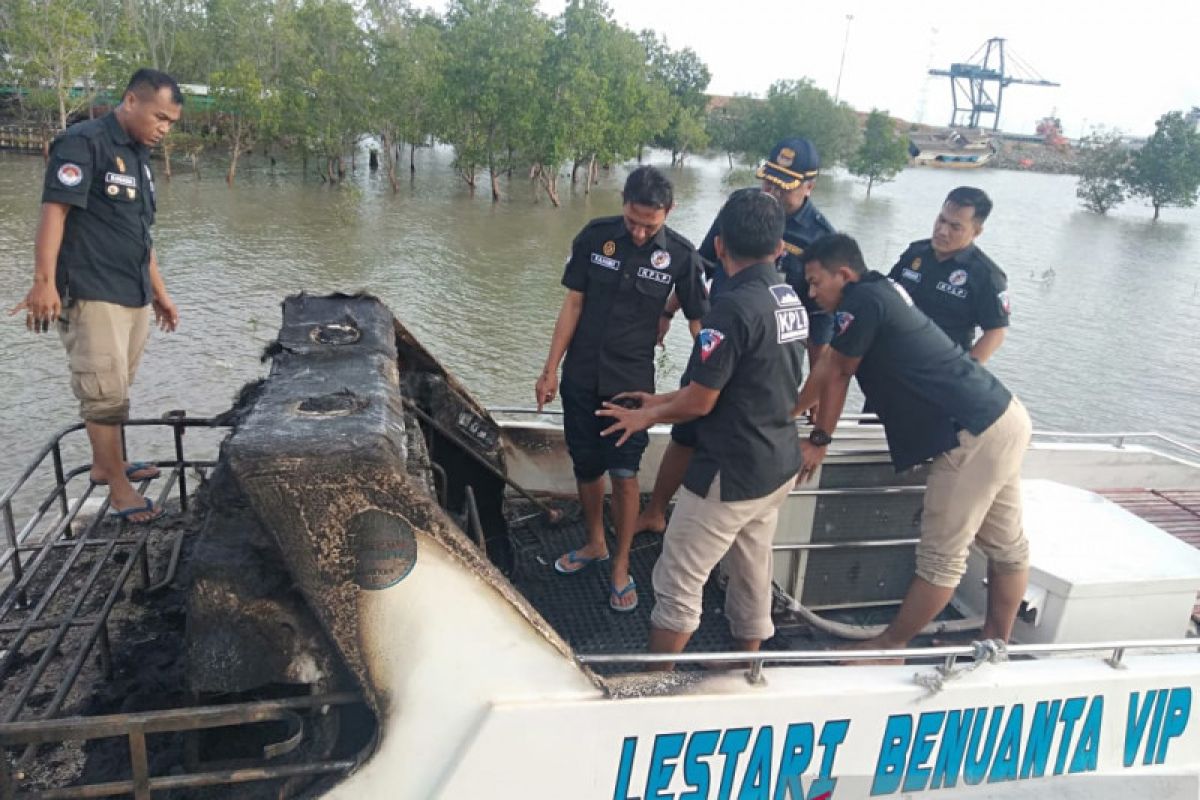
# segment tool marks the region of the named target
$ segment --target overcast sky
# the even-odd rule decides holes
[[[990,36],[1007,38],[1007,48],[1043,78],[1061,83],[1061,88],[1011,86],[1005,91],[1001,127],[1007,131],[1032,133],[1038,119],[1056,111],[1068,136],[1078,136],[1097,123],[1142,135],[1152,132],[1154,122],[1163,112],[1200,105],[1200,70],[1197,66],[1197,33],[1200,29],[1200,1],[1138,0],[1116,4],[1062,0],[975,2],[853,0],[840,3],[815,3],[810,0],[608,0],[618,22],[634,29],[652,28],[666,35],[672,48],[692,47],[713,72],[709,92],[720,94],[749,93],[761,96],[775,79],[807,77],[833,94],[836,87],[848,15],[852,15],[840,96],[860,110],[880,107],[903,119],[947,124],[952,109],[949,78],[926,77],[928,67],[947,68],[951,62],[968,60]],[[544,13],[557,16],[564,6],[563,0],[538,0]]]

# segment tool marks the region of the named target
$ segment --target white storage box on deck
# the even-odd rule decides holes
[[[1026,598],[1030,611],[1016,621],[1012,639],[1019,643],[1067,643],[1137,639],[1180,638],[1186,635],[1200,584],[1200,551],[1101,496],[1088,491],[1045,480],[1022,481],[1024,526],[1030,542],[1031,570]],[[958,603],[979,614],[986,608],[986,558],[972,546],[967,573],[956,595]]]

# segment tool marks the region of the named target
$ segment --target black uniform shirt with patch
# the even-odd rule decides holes
[[[772,264],[764,263],[746,268],[727,280],[724,290],[704,319],[687,367],[692,382],[721,391],[713,410],[698,420],[697,446],[685,475],[684,486],[702,497],[707,495],[714,477],[720,472],[721,501],[737,501],[764,497],[795,476],[801,464],[793,412],[801,379],[807,319],[799,294],[783,281]]]
[[[75,124],[53,140],[41,200],[70,205],[57,262],[56,285],[64,303],[74,300],[99,300],[130,307],[141,307],[151,303],[152,293],[149,276],[149,262],[152,243],[151,230],[155,217],[155,194],[148,149],[132,140],[120,126],[114,114]]]
[[[932,248],[931,240],[925,239],[912,243],[889,273],[889,277],[905,288],[917,306],[967,352],[974,344],[977,326],[987,330],[1009,326],[1009,305],[1006,274],[974,244],[948,259],[939,262]]]
[[[829,344],[833,333],[832,317],[825,312],[809,297],[807,283],[800,257],[804,250],[820,237],[837,232],[810,199],[806,199],[800,210],[787,219],[783,238],[785,250],[776,265],[786,281],[793,287],[801,298],[809,316],[809,339],[816,344]],[[715,239],[719,232],[715,219],[698,251],[706,260],[707,275],[711,278],[710,297],[714,301],[724,289],[727,276],[715,252]]]
[[[702,280],[701,259],[689,241],[664,225],[643,247],[636,247],[620,215],[593,220],[577,235],[561,281],[565,287],[584,293],[583,311],[564,359],[563,378],[592,389],[605,398],[624,391],[654,391],[653,356],[658,334],[658,322],[673,287],[687,319],[700,319],[710,308]]]
[[[835,314],[835,333],[831,347],[848,357],[862,358],[856,374],[861,390],[882,421],[895,468],[899,471],[958,447],[957,432],[962,429],[981,435],[1006,409],[1013,395],[990,372],[966,355],[929,317],[916,308],[902,287],[873,270],[857,282],[846,284],[841,304]]]

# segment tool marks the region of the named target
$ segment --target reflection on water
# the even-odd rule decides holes
[[[212,175],[198,182],[189,173],[161,183],[156,240],[165,277],[183,317],[177,335],[154,334],[134,394],[134,412],[141,417],[180,407],[199,417],[225,409],[239,385],[262,374],[258,356],[279,325],[279,302],[287,293],[367,290],[378,295],[485,403],[529,405],[562,295],[561,269],[573,236],[590,216],[619,213],[622,170],[604,176],[590,197],[565,190],[563,209],[554,209],[519,177],[510,181],[504,202],[493,206],[485,189],[473,198],[456,179],[445,152],[422,151],[418,175],[393,196],[385,178],[361,172],[346,186],[301,185],[295,173],[246,172],[232,191]],[[997,205],[979,243],[1009,274],[1014,315],[1009,338],[992,364],[1001,378],[1022,396],[1040,427],[1081,430],[1158,430],[1200,443],[1195,397],[1200,393],[1200,355],[1192,345],[1199,324],[1200,211],[1168,209],[1159,223],[1150,222],[1148,210],[1131,206],[1105,219],[1078,209],[1073,178],[987,170],[971,173],[910,169],[866,198],[863,186],[842,176],[823,176],[814,200],[837,227],[858,237],[872,266],[886,270],[910,240],[926,237],[946,191],[967,180],[989,191]],[[61,349],[56,337],[27,335],[17,318],[7,319],[0,331],[0,379],[5,387],[0,436],[7,458],[0,465],[0,489],[52,431],[76,419]],[[10,308],[28,288],[42,167],[40,159],[0,154],[0,267]],[[675,173],[677,204],[669,222],[695,241],[702,237],[728,191],[724,160],[694,160]],[[687,357],[686,327],[677,323],[660,358],[660,386],[672,387]],[[1028,279],[1053,267],[1058,279],[1047,286]]]

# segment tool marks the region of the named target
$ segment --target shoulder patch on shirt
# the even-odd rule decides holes
[[[912,271],[919,271],[922,263],[920,256],[916,256],[913,260],[910,266]]]
[[[1011,306],[1010,297],[1008,291],[1002,291],[998,293],[998,298],[1005,313],[1007,314],[1011,314]]]
[[[598,253],[592,252],[590,258],[592,263],[607,269],[614,270],[619,270],[621,262]]]
[[[602,252],[604,256],[611,257],[616,253],[616,243],[612,240],[607,240],[602,247]]]
[[[852,313],[838,310],[835,314],[835,326],[839,335],[845,334],[852,324],[854,320],[854,316]]]
[[[807,339],[809,334],[807,313],[802,305],[791,306],[774,310],[777,330],[777,343],[782,344],[787,342]]]
[[[660,270],[665,270],[671,265],[671,258],[670,253],[665,250],[657,250],[652,255],[650,260],[653,267]]]
[[[69,188],[77,186],[82,182],[83,176],[83,170],[79,165],[69,162],[65,162],[59,167],[56,173],[56,177],[59,183]]]
[[[725,339],[725,335],[718,330],[710,328],[701,329],[698,339],[700,346],[700,355],[702,363],[707,361],[708,357],[718,348]]]
[[[967,282],[968,278],[967,272],[962,269],[957,269],[950,274],[948,279],[950,284],[954,286],[962,286]]]
[[[778,284],[769,287],[778,306],[790,306],[801,305],[801,299],[795,290],[788,284]]]

